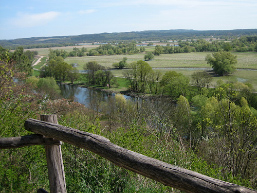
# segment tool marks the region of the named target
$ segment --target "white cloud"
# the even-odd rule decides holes
[[[80,10],[78,13],[82,15],[86,14],[90,14],[95,12],[97,11],[93,9],[89,9],[87,10]]]
[[[17,18],[12,19],[12,23],[16,26],[21,27],[31,27],[43,25],[55,19],[60,13],[58,12],[50,11],[52,12],[48,12],[36,14],[18,13]]]
[[[188,7],[195,6],[257,6],[257,4],[256,0],[178,0],[157,0],[159,1],[153,0],[132,0],[128,1],[111,1],[107,3],[105,3],[105,6],[134,6],[146,5],[161,6],[184,6]]]

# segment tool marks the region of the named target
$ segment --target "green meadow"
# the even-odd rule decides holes
[[[206,63],[205,58],[208,54],[212,54],[205,52],[194,52],[190,53],[186,53],[168,54],[162,54],[159,56],[155,56],[153,60],[149,61],[148,62],[151,67],[156,68],[184,67],[185,68],[209,68],[210,66]],[[100,64],[107,67],[112,67],[112,63],[119,62],[124,57],[128,58],[127,62],[129,63],[140,60],[144,60],[144,54],[124,55],[113,55],[95,56],[73,57],[69,57],[64,60],[69,64],[76,63],[78,64],[78,69],[81,70],[83,69],[83,65],[90,61],[96,61]],[[257,69],[257,52],[248,52],[246,53],[232,53],[237,56],[238,62],[235,68]]]

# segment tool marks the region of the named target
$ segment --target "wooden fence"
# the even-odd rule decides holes
[[[231,183],[226,182],[203,175],[196,172],[185,169],[157,160],[132,151],[123,148],[112,143],[107,139],[101,136],[62,126],[57,124],[57,116],[53,115],[42,115],[41,120],[29,119],[25,122],[25,129],[33,132],[37,134],[22,137],[0,138],[0,149],[9,148],[15,148],[32,145],[45,145],[47,161],[50,191],[54,193],[61,192],[66,192],[65,177],[61,151],[61,141],[72,144],[73,145],[93,152],[107,159],[113,163],[121,167],[132,171],[162,183],[163,184],[186,192],[199,193],[257,193],[257,191]],[[39,188],[38,192],[47,192],[44,190]]]

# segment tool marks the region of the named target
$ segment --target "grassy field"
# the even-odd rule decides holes
[[[205,60],[206,55],[212,53],[200,52],[191,52],[193,53],[188,53],[166,54],[162,54],[159,56],[155,56],[154,60],[147,62],[153,67],[158,67],[162,68],[169,67],[210,67]],[[64,60],[68,63],[76,63],[80,66],[77,67],[81,70],[83,69],[83,65],[89,61],[96,61],[100,64],[107,67],[112,67],[112,63],[119,62],[124,57],[128,57],[128,64],[134,61],[143,60],[145,53],[140,54],[128,55],[95,56],[73,57],[69,57]],[[243,52],[245,53],[234,52],[233,54],[237,56],[238,62],[236,68],[244,68],[257,69],[257,52]],[[84,47],[89,50],[97,47],[100,45],[86,45],[82,46],[76,46],[58,47],[54,47],[50,49],[62,49],[67,51],[71,51],[75,47],[80,48]],[[38,51],[38,55],[47,56],[49,52],[49,48],[36,48],[31,50]],[[147,46],[145,51],[154,51],[154,46]]]
[[[194,68],[209,67],[211,66],[206,63],[205,58],[208,53],[204,52],[199,52],[195,53],[189,53],[167,54],[163,54],[159,56],[155,56],[154,60],[148,62],[151,67],[159,68],[176,67],[189,67]],[[95,56],[73,57],[69,57],[64,60],[68,63],[77,63],[80,70],[83,70],[83,65],[90,61],[96,61],[100,64],[107,67],[112,67],[112,63],[119,62],[124,57],[128,58],[127,62],[129,63],[140,60],[144,60],[144,54],[126,55],[116,55],[106,56],[108,55],[102,56]],[[238,68],[257,69],[257,52],[248,52],[246,53],[232,53],[237,56],[238,60],[236,67]]]
[[[159,56],[155,56],[154,60],[148,62],[151,67],[167,68],[168,67],[211,67],[205,62],[206,53],[181,53],[177,54],[163,54]],[[143,54],[125,55],[97,56],[74,57],[69,57],[64,60],[69,64],[76,63],[78,64],[78,69],[81,70],[83,69],[83,65],[90,61],[96,61],[100,64],[107,67],[112,67],[112,64],[121,61],[123,57],[127,57],[128,58],[127,62],[129,63],[134,62],[140,60],[144,60],[144,54],[142,53]],[[256,67],[257,65],[257,58],[256,60]]]

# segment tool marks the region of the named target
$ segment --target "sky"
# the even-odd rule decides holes
[[[244,29],[257,29],[257,0],[0,0],[0,40],[7,39],[38,37],[66,36],[70,35],[93,34],[108,32],[108,33],[117,32],[125,32],[151,30],[185,29],[202,30],[221,30]]]

